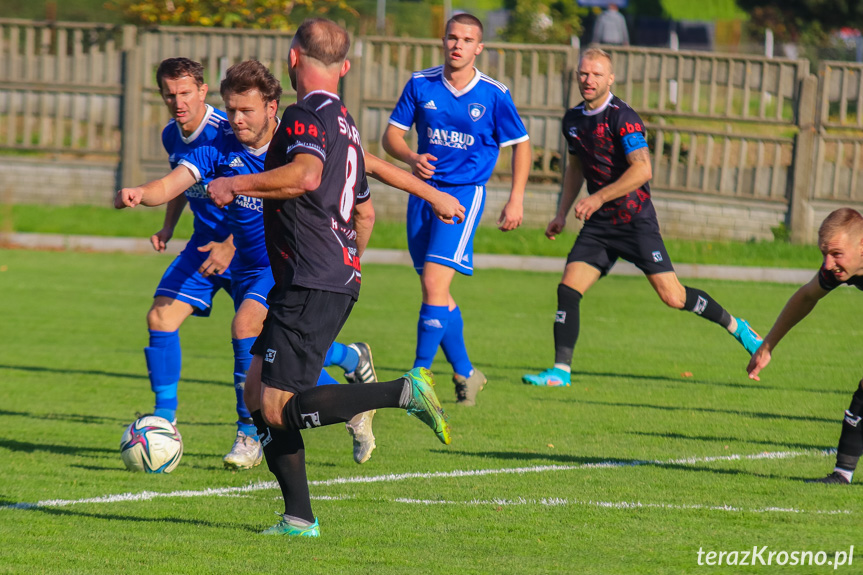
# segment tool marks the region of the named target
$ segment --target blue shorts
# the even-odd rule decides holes
[[[246,270],[233,270],[232,274],[231,289],[235,310],[238,310],[243,301],[247,299],[251,299],[260,303],[267,309],[267,296],[275,284],[272,272],[270,266],[261,268],[254,268]]]
[[[155,292],[154,297],[163,296],[187,303],[193,307],[193,315],[203,317],[209,316],[215,294],[221,289],[231,293],[231,277],[230,270],[226,270],[224,274],[204,277],[197,271],[210,254],[206,252],[198,252],[198,243],[189,241],[184,249],[174,260],[166,270]]]
[[[438,188],[456,197],[466,209],[465,220],[460,224],[445,224],[436,217],[429,203],[414,196],[409,196],[407,212],[407,230],[409,251],[417,273],[422,273],[425,262],[431,262],[452,268],[461,273],[469,276],[473,274],[473,239],[485,205],[485,186],[470,185],[468,186],[446,186]]]

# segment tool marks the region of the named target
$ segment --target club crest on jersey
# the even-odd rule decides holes
[[[468,107],[469,114],[471,119],[475,122],[479,120],[484,114],[486,110],[485,106],[475,103],[471,103]]]

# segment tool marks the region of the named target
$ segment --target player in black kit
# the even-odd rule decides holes
[[[276,285],[268,296],[269,312],[261,335],[252,348],[254,356],[245,387],[245,399],[260,433],[268,466],[279,482],[285,502],[283,518],[264,534],[318,537],[320,525],[311,510],[301,429],[344,422],[361,412],[388,407],[405,409],[431,427],[443,444],[450,444],[449,426],[434,390],[431,372],[420,367],[393,381],[353,386],[315,386],[327,350],[345,322],[359,294],[361,278],[360,257],[368,241],[375,218],[365,173],[427,199],[443,221],[464,218],[464,208],[451,196],[433,189],[404,171],[363,152],[359,133],[349,113],[336,94],[339,80],[348,70],[348,32],[327,19],[310,19],[297,28],[289,53],[289,73],[299,101],[286,109],[266,157],[264,173],[214,180],[207,191],[219,206],[230,202],[236,194],[263,198],[265,236]]]
[[[522,377],[524,383],[539,386],[570,386],[572,353],[579,334],[579,307],[583,295],[595,282],[608,273],[619,257],[634,263],[645,275],[663,302],[670,307],[693,312],[724,327],[752,354],[762,341],[746,321],[731,315],[705,292],[682,285],[676,275],[661,236],[655,210],[650,197],[651,164],[642,120],[634,110],[610,92],[614,78],[611,57],[599,48],[589,48],[581,54],[578,70],[579,89],[584,102],[566,112],[561,126],[568,145],[569,155],[557,215],[547,226],[546,236],[552,239],[564,228],[567,214],[586,179],[589,195],[575,204],[575,215],[585,223],[568,257],[562,280],[558,287],[558,306],[554,326],[555,358],[553,367],[538,374],[528,374]]]
[[[853,286],[863,291],[863,215],[850,208],[840,208],[828,215],[819,228],[818,241],[824,258],[821,268],[809,282],[798,289],[787,302],[762,344],[751,358],[747,370],[751,379],[760,380],[759,374],[771,361],[772,351],[785,335],[811,312],[819,301],[842,284]],[[863,449],[863,380],[861,380],[843,417],[834,471],[823,478],[807,481],[811,483],[839,484],[844,485],[850,484]]]

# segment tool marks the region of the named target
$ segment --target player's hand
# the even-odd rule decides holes
[[[505,204],[497,221],[498,228],[503,232],[511,231],[517,228],[521,225],[523,218],[523,204],[519,202],[514,202],[511,200]]]
[[[565,217],[558,215],[548,224],[546,229],[545,234],[548,239],[555,240],[557,235],[562,231],[565,225],[566,221]]]
[[[576,203],[575,212],[576,217],[584,221],[588,221],[592,214],[596,212],[602,205],[602,200],[596,195],[590,195],[583,198]]]
[[[430,161],[437,161],[438,158],[428,153],[423,154],[418,154],[408,162],[414,175],[420,179],[427,180],[433,176],[436,168]]]
[[[232,183],[230,178],[218,178],[211,181],[207,186],[207,192],[211,200],[220,208],[225,206],[234,200],[234,196],[232,188]]]
[[[752,356],[746,368],[750,379],[760,381],[759,375],[760,371],[766,367],[771,360],[771,353],[769,349],[762,344],[756,352]]]
[[[141,203],[143,195],[143,190],[140,188],[124,188],[118,191],[114,199],[114,206],[116,209],[133,208]]]
[[[432,208],[438,218],[443,222],[448,224],[461,223],[465,220],[465,209],[455,197],[445,192],[439,192],[436,197],[435,201],[430,202]]]
[[[172,237],[173,233],[173,229],[163,228],[150,238],[154,250],[161,253],[165,251],[167,244]]]
[[[235,250],[233,243],[229,241],[223,242],[210,242],[203,246],[196,248],[201,252],[209,252],[209,256],[202,264],[197,271],[205,277],[216,275],[222,275],[228,268],[233,257]]]

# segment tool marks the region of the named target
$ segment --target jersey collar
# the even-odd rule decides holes
[[[214,110],[209,104],[206,104],[206,111],[204,117],[194,132],[187,137],[184,137],[181,129],[178,123],[176,124],[180,137],[184,144],[189,144],[195,140],[203,131],[207,124]]]
[[[601,106],[593,110],[588,110],[586,106],[584,106],[583,114],[586,116],[591,116],[596,115],[604,111],[609,105],[614,96],[610,91],[607,100]]]
[[[304,101],[313,95],[317,94],[321,94],[326,95],[337,100],[341,99],[337,96],[339,95],[331,93],[325,90],[315,90],[309,93],[304,97]]]
[[[449,91],[456,97],[459,97],[467,93],[476,86],[476,84],[480,81],[481,75],[480,71],[474,66],[474,76],[473,78],[464,89],[460,90],[455,89],[448,81],[442,71],[442,76],[444,84]]]

